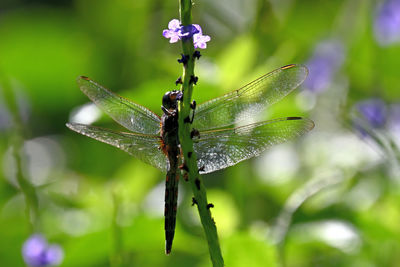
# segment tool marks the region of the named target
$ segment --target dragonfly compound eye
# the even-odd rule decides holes
[[[166,92],[168,93],[165,93],[162,99],[162,103],[163,107],[167,108],[165,109],[170,109],[172,104],[171,102],[172,102],[170,98],[171,92]]]
[[[172,109],[170,108],[176,109],[177,107],[177,100],[180,100],[181,96],[181,92],[179,91],[170,91],[166,93],[165,93],[162,100],[162,105],[167,109]]]

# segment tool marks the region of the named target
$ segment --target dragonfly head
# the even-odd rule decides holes
[[[177,101],[182,99],[182,92],[177,90],[173,90],[175,91],[170,91],[164,94],[162,101],[162,103],[163,107],[169,110],[170,109],[176,109],[177,107]]]

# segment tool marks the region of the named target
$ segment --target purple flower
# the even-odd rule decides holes
[[[375,37],[379,44],[383,46],[389,45],[400,41],[400,0],[385,0],[382,4],[378,5],[375,16],[374,23],[374,29]]]
[[[181,26],[180,21],[176,19],[174,19],[169,22],[168,26],[168,30],[163,30],[163,36],[166,38],[170,38],[170,43],[174,43],[181,39],[183,40],[187,40],[193,37],[194,47],[204,49],[207,47],[206,42],[211,40],[210,36],[202,35],[202,30],[199,24],[193,24],[185,26]]]
[[[180,40],[181,34],[181,30],[180,21],[176,19],[174,19],[170,21],[168,25],[168,30],[163,30],[163,36],[166,38],[170,38],[170,43],[174,43]]]
[[[199,31],[192,23],[191,25],[183,26],[181,28],[181,38],[185,40],[187,40],[194,36],[195,34],[199,33]]]
[[[26,264],[33,267],[54,266],[60,264],[63,258],[63,252],[60,246],[51,244],[52,245],[48,244],[46,240],[42,235],[38,234],[33,234],[24,244],[22,250],[23,257]]]
[[[374,128],[379,128],[384,126],[386,122],[387,116],[387,111],[385,103],[382,100],[378,99],[369,99],[358,103],[356,106],[357,111],[359,112],[368,123],[368,124]]]
[[[195,24],[192,25],[198,30],[198,33],[193,36],[193,40],[195,49],[199,48],[204,49],[207,47],[206,41],[207,42],[211,40],[211,37],[207,35],[202,35],[202,30],[200,26],[201,25]]]
[[[336,73],[343,63],[344,59],[344,50],[343,45],[339,42],[335,40],[330,40],[328,41],[324,41],[318,44],[315,49],[313,55],[306,64],[309,70],[309,74],[308,78],[304,81],[304,87],[315,93],[319,93],[323,91],[331,84],[334,77]]]

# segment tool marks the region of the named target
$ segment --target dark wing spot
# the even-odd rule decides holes
[[[301,117],[288,117],[285,119],[290,120],[299,120],[303,118]]]
[[[282,70],[288,69],[297,66],[294,64],[291,64],[281,67]]]

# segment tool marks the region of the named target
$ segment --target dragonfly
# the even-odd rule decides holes
[[[258,115],[264,110],[282,99],[300,85],[306,78],[308,74],[307,68],[302,65],[291,64],[277,69],[268,73],[238,89],[199,105],[195,109],[195,115],[191,125],[198,134],[193,138],[194,150],[197,155],[197,164],[201,175],[217,171],[234,165],[242,161],[259,155],[269,147],[294,139],[308,132],[314,128],[314,122],[310,119],[299,117],[284,117],[253,123],[240,125]],[[161,117],[146,108],[120,96],[105,88],[89,78],[82,76],[78,80],[78,85],[84,94],[110,117],[129,131],[124,132],[76,123],[67,123],[67,127],[74,131],[102,142],[112,145],[153,166],[166,174],[164,222],[166,244],[165,250],[168,255],[171,251],[175,231],[179,175],[179,159],[182,159],[178,135],[178,113],[177,104],[181,96],[181,91],[170,91],[163,96],[161,108],[163,112]]]

